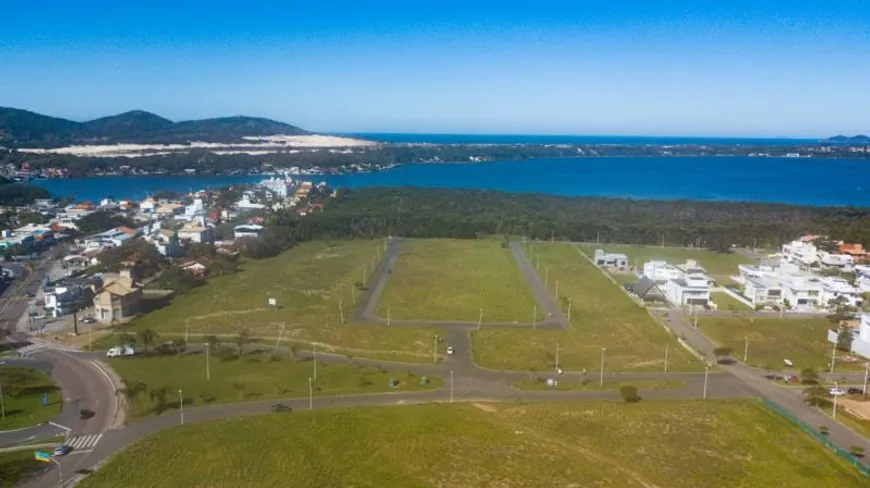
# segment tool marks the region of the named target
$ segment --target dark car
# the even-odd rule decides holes
[[[860,388],[856,388],[852,387],[854,388],[848,388],[847,393],[847,394],[852,395],[858,395],[863,394],[863,390]]]
[[[271,407],[271,411],[274,412],[291,412],[292,408],[289,406],[282,404],[273,404]]]
[[[89,419],[95,416],[95,412],[91,410],[87,409],[81,409],[80,412],[80,419],[85,420]]]

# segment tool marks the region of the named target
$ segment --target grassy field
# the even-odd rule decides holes
[[[663,371],[666,346],[669,354],[669,371],[688,371],[703,370],[703,365],[689,355],[663,327],[654,321],[645,310],[630,299],[597,268],[587,261],[575,246],[568,244],[537,244],[534,248],[536,263],[539,255],[541,269],[549,267],[550,291],[554,292],[555,282],[559,281],[559,302],[563,310],[567,310],[567,299],[572,303],[571,331],[503,329],[485,329],[473,335],[475,360],[482,366],[496,369],[529,370],[553,369],[557,344],[560,348],[560,361],[564,369],[597,371],[600,367],[602,347],[607,348],[605,366],[608,371]]]
[[[413,488],[422,487],[632,487],[706,488],[731,487],[829,487],[844,488],[865,486],[868,479],[755,401],[694,402],[598,402],[547,404],[488,404],[424,405],[315,411],[186,425],[147,438],[123,451],[79,485],[83,488],[176,486],[222,488],[253,486],[329,487],[336,486]]]
[[[827,330],[832,324],[823,318],[804,319],[792,318],[723,318],[703,317],[698,320],[699,327],[703,333],[720,344],[733,348],[735,357],[742,359],[746,337],[749,341],[748,356],[748,364],[770,370],[786,369],[782,360],[789,359],[795,364],[791,369],[800,370],[806,368],[812,368],[818,371],[829,371],[832,346],[826,339]],[[863,362],[849,362],[845,353],[837,351],[836,371],[855,370],[863,370]]]
[[[403,245],[401,252],[378,304],[377,312],[380,317],[387,317],[388,309],[391,318],[413,320],[439,320],[478,321],[483,307],[483,322],[532,322],[535,303],[527,284],[509,250],[502,247],[502,241],[494,239],[470,240],[429,239],[412,241]],[[536,316],[541,319],[543,314],[539,311]]]
[[[308,360],[296,360],[264,353],[247,354],[240,357],[232,355],[221,357],[213,353],[209,359],[210,379],[206,381],[206,359],[203,353],[178,356],[115,358],[107,360],[113,369],[127,382],[138,381],[147,385],[148,390],[134,399],[132,413],[136,417],[161,413],[166,410],[178,408],[178,390],[183,389],[185,405],[202,405],[216,403],[227,403],[308,396],[308,378],[313,375],[313,362]],[[427,385],[420,385],[420,378],[406,372],[381,370],[377,368],[352,365],[332,365],[318,362],[316,379],[313,390],[315,396],[394,391],[412,391],[439,387],[442,383],[440,379],[430,377]],[[151,393],[166,388],[166,398],[155,397]],[[392,378],[400,382],[397,388],[390,388],[388,382]]]
[[[406,328],[366,327],[341,324],[340,304],[347,319],[351,311],[354,300],[361,292],[355,288],[362,281],[363,269],[371,277],[371,266],[382,242],[361,240],[304,243],[274,258],[243,263],[241,272],[212,279],[205,285],[177,297],[170,305],[136,319],[126,328],[134,332],[146,328],[151,328],[162,334],[173,333],[179,336],[188,328],[193,338],[208,334],[234,334],[244,326],[259,336],[277,338],[282,325],[286,326],[285,340],[303,343],[318,342],[322,349],[362,356],[368,351],[383,357],[389,355],[404,361],[418,359],[423,362],[431,359],[430,345],[432,331]],[[276,298],[278,308],[268,307],[267,298]]]
[[[719,310],[727,311],[731,310],[736,311],[750,311],[752,309],[724,292],[712,292],[711,295],[713,302],[717,304]]]
[[[0,383],[2,383],[4,393],[5,419],[0,418],[0,430],[12,430],[32,426],[49,420],[59,413],[61,404],[60,390],[56,386],[48,375],[33,369],[13,367],[1,367],[0,372]],[[42,399],[44,393],[49,393],[49,406],[43,408]]]
[[[4,453],[0,453],[0,488],[11,488],[21,483],[34,473],[36,473],[47,466],[43,463],[34,460],[33,450],[20,450]]]
[[[635,260],[640,268],[644,262],[654,260],[662,260],[667,261],[671,264],[682,264],[688,259],[693,259],[699,262],[706,269],[708,273],[717,277],[726,277],[738,273],[737,264],[748,264],[753,261],[735,253],[721,253],[704,249],[651,246],[605,244],[598,246],[591,244],[583,244],[582,249],[591,257],[597,247],[607,252],[627,254],[630,265],[634,266]]]
[[[639,391],[648,390],[671,389],[684,387],[684,383],[679,381],[657,380],[621,381],[605,381],[602,386],[597,380],[591,379],[582,380],[576,379],[567,379],[559,378],[558,385],[554,387],[548,386],[543,379],[531,380],[524,380],[513,383],[512,387],[521,390],[548,390],[565,391],[588,390],[617,390],[624,386],[635,386]]]

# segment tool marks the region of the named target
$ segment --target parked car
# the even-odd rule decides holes
[[[278,403],[279,404],[273,404],[271,407],[271,411],[274,412],[292,412],[292,407],[288,406],[287,405]]]
[[[850,395],[858,395],[863,394],[863,390],[860,388],[850,387],[852,388],[848,388],[847,393]]]
[[[452,346],[448,346],[446,349],[447,356],[448,355],[453,355],[454,353],[454,349]]]
[[[89,409],[81,409],[80,412],[80,419],[82,420],[86,420],[91,418],[95,416],[95,412]]]
[[[72,448],[68,445],[64,444],[60,444],[56,446],[55,447],[53,451],[53,456],[57,457],[58,456],[62,456],[67,454],[72,451]]]
[[[98,321],[93,317],[85,317],[81,319],[81,322],[84,324],[88,324],[95,323]]]
[[[846,392],[840,389],[836,388],[831,388],[830,391],[830,395],[833,396],[841,396],[846,394]]]

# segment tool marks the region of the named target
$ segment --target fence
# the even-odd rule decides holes
[[[847,451],[838,446],[826,436],[821,434],[816,430],[811,427],[805,422],[797,418],[780,405],[772,401],[762,398],[762,402],[765,406],[784,417],[804,432],[832,451],[841,458],[853,466],[866,476],[870,477],[870,468],[859,459]]]

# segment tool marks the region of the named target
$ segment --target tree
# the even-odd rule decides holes
[[[211,347],[215,349],[219,349],[221,345],[221,341],[219,337],[215,335],[209,335],[205,336],[204,341],[210,345],[210,347]]]
[[[244,345],[250,343],[252,339],[252,335],[250,331],[246,328],[241,328],[238,333],[235,339],[236,344],[238,348],[239,355],[243,355],[243,349]]]
[[[638,394],[637,388],[633,386],[622,386],[620,389],[620,393],[625,402],[632,403],[638,402],[642,399]]]
[[[837,349],[846,352],[850,352],[854,335],[854,329],[850,327],[846,326],[842,326],[838,329],[837,336]]]
[[[127,401],[131,414],[134,413],[134,407],[136,399],[147,390],[147,385],[143,382],[135,380],[122,380],[123,385],[121,391]]]
[[[804,392],[805,400],[808,405],[818,407],[826,405],[829,401],[828,390],[821,386],[812,386],[805,389]]]
[[[828,305],[831,311],[832,312],[825,317],[837,328],[839,328],[842,322],[852,319],[855,316],[856,308],[850,305],[844,296],[840,296],[829,301]]]
[[[818,384],[818,373],[814,369],[810,368],[805,368],[800,372],[801,378],[801,382],[806,385]]]
[[[135,343],[135,338],[131,334],[124,332],[117,335],[117,344],[122,347],[127,345],[131,345]]]
[[[155,410],[158,414],[163,412],[165,410],[168,396],[170,392],[166,386],[156,389],[152,389],[149,394],[150,398],[155,404]]]
[[[149,351],[149,349],[158,339],[158,334],[154,330],[150,329],[144,329],[138,332],[137,337],[146,355]]]

